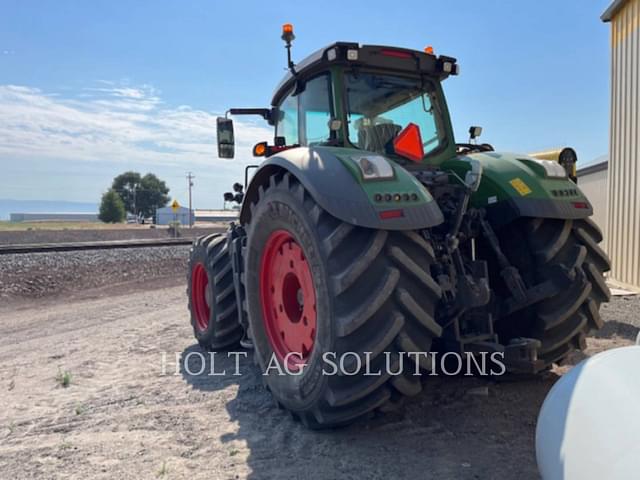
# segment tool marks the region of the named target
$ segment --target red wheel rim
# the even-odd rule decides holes
[[[260,274],[260,294],[266,333],[272,348],[279,359],[286,364],[290,371],[298,371],[307,361],[313,349],[317,324],[316,297],[311,270],[302,249],[290,233],[284,230],[277,230],[271,234],[266,243],[261,261]]]
[[[191,287],[191,296],[193,311],[194,316],[195,314],[196,325],[199,330],[203,331],[207,329],[209,325],[210,313],[211,311],[208,284],[209,282],[206,270],[202,263],[198,263],[192,268]]]

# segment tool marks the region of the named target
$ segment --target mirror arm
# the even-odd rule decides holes
[[[234,115],[256,115],[260,116],[270,124],[272,124],[274,109],[260,108],[230,108],[225,114],[226,118],[229,114]]]

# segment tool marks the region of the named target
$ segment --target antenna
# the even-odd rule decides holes
[[[292,75],[296,76],[295,65],[291,58],[291,50],[292,42],[295,38],[292,24],[287,23],[282,26],[282,33],[281,38],[285,41],[286,45],[287,53],[287,65]]]

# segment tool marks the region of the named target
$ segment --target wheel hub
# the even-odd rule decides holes
[[[191,300],[193,312],[196,322],[196,327],[202,332],[208,328],[211,310],[211,300],[208,285],[209,282],[206,270],[202,263],[196,263],[192,269],[191,282]]]
[[[272,233],[266,243],[261,261],[260,280],[260,293],[266,332],[273,351],[281,361],[287,360],[287,367],[292,371],[297,371],[306,363],[313,349],[317,325],[316,296],[310,267],[302,249],[290,233],[284,230],[279,230]]]

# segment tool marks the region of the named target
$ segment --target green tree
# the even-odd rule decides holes
[[[119,195],[114,189],[109,189],[102,197],[99,213],[99,219],[106,223],[121,223],[125,218],[125,206],[123,201]]]
[[[136,215],[141,214],[145,217],[149,217],[154,215],[157,208],[166,206],[169,200],[169,189],[164,181],[160,180],[156,175],[149,173],[143,176],[138,172],[128,171],[114,178],[112,185],[112,189],[118,193],[124,202],[126,211]]]
[[[167,186],[165,182],[161,180],[155,175],[151,173],[147,173],[141,180],[141,190],[139,195],[137,195],[136,206],[138,211],[143,214],[144,217],[149,217],[154,216],[156,209],[167,205],[170,199],[168,195],[170,189]]]
[[[135,215],[138,209],[136,206],[137,202],[137,197],[140,193],[142,177],[138,172],[128,171],[114,178],[112,185],[112,189],[116,191],[120,196],[124,203],[126,211]]]

